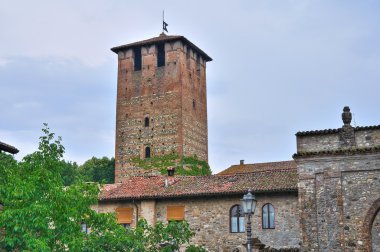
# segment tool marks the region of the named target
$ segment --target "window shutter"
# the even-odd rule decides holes
[[[167,206],[167,219],[168,221],[173,220],[184,220],[184,206]]]
[[[134,208],[129,207],[126,207],[122,208],[118,208],[116,209],[117,215],[117,219],[118,223],[127,224],[128,224],[132,223],[133,209]]]

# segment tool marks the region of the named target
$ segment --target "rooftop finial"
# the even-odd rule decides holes
[[[164,17],[164,9],[163,12],[163,32],[162,32],[164,35],[164,31],[168,32],[167,27],[169,25],[165,22]]]
[[[352,118],[352,114],[351,114],[349,106],[346,106],[343,108],[342,119],[345,126],[349,126],[351,122]]]

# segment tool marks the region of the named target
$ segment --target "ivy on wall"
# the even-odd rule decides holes
[[[157,169],[163,175],[167,174],[167,167],[175,167],[175,174],[178,175],[196,176],[201,175],[211,175],[211,171],[210,167],[206,161],[200,160],[195,156],[185,156],[181,157],[180,155],[176,154],[168,154],[166,155],[158,156],[145,159],[141,159],[137,157],[130,159],[130,163],[134,166],[146,169]]]

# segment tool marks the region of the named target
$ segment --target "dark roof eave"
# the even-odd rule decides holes
[[[114,201],[125,200],[138,200],[159,199],[168,199],[189,198],[198,198],[210,196],[217,196],[242,195],[247,192],[245,191],[247,190],[239,190],[230,192],[212,193],[204,193],[192,194],[170,195],[150,195],[138,197],[120,197],[100,198],[99,201],[102,202]],[[298,192],[298,188],[280,188],[282,189],[264,190],[258,190],[254,191],[254,193],[259,194],[267,193]]]
[[[0,142],[0,151],[4,151],[12,154],[16,154],[20,151],[18,149],[12,146],[2,142]]]
[[[168,37],[168,38],[156,41],[149,41],[149,40],[145,42],[146,41],[137,42],[129,44],[119,46],[111,48],[111,51],[115,52],[113,53],[117,53],[121,50],[123,50],[139,46],[155,44],[155,43],[171,41],[175,40],[179,40],[183,41],[188,44],[194,49],[200,53],[205,59],[207,62],[212,61],[212,58],[206,54],[206,53],[183,36],[175,36],[173,37]]]
[[[293,154],[293,158],[296,159],[308,157],[320,156],[349,155],[354,155],[360,153],[360,154],[367,153],[376,153],[380,152],[380,145],[376,146],[367,148],[351,148],[347,149],[331,150],[320,151],[310,152],[302,152]]]
[[[322,130],[306,131],[301,131],[296,133],[295,135],[298,136],[304,136],[315,135],[332,134],[339,133],[341,130],[341,128],[337,128],[339,129],[326,129]],[[380,129],[380,125],[376,125],[372,126],[361,126],[353,127],[355,131],[369,130],[376,129]]]

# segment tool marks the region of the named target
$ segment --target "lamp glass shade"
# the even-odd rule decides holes
[[[243,196],[243,199],[241,199],[241,205],[245,214],[251,214],[255,212],[256,204],[255,196],[253,195],[252,194],[250,190],[249,189],[248,193]]]

